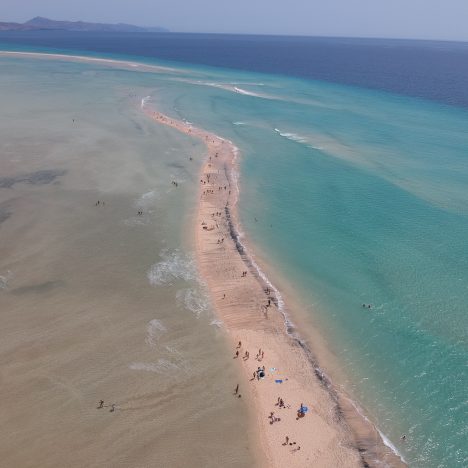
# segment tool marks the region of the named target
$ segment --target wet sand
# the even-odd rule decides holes
[[[142,101],[142,107],[156,122],[176,128],[182,132],[202,139],[206,143],[208,154],[200,176],[200,196],[195,226],[197,260],[201,275],[207,285],[215,310],[228,332],[233,357],[244,374],[237,391],[244,397],[248,396],[256,424],[252,431],[257,435],[261,453],[259,457],[260,465],[272,467],[334,466],[349,467],[372,463],[372,458],[378,453],[395,467],[402,463],[387,450],[371,425],[358,415],[351,403],[336,393],[326,377],[312,360],[311,355],[299,340],[287,333],[280,298],[249,255],[239,236],[236,208],[238,189],[235,177],[237,150],[232,143],[217,136],[149,109]],[[303,417],[297,412],[303,403],[309,409]],[[264,366],[265,376],[259,379],[255,371]],[[285,408],[278,405],[278,398],[283,398]]]

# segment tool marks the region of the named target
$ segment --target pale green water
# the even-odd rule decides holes
[[[122,80],[139,98],[149,94],[161,111],[183,118],[233,140],[241,150],[241,192],[240,209],[243,225],[253,243],[261,244],[270,261],[294,284],[343,366],[346,387],[371,416],[381,431],[395,444],[411,466],[466,466],[466,426],[467,351],[466,347],[468,283],[468,158],[468,112],[387,94],[283,78],[185,67],[180,77],[93,68],[103,80]],[[234,85],[263,97],[235,93]],[[398,440],[403,432],[409,436],[405,444]],[[362,308],[362,302],[374,305],[370,310]],[[166,266],[176,258],[168,256]]]
[[[227,73],[216,81],[232,84],[266,97],[262,98],[206,88],[184,92],[175,88],[164,103],[167,108],[173,100],[175,113],[232,139],[242,149],[241,204],[242,222],[254,244],[261,245],[268,258],[296,287],[343,366],[345,386],[373,418],[380,430],[395,444],[411,466],[465,466],[467,453],[466,395],[468,267],[468,133],[468,112],[392,95],[282,78]],[[408,440],[403,444],[398,438],[405,432]],[[371,310],[363,309],[362,303],[373,305]]]

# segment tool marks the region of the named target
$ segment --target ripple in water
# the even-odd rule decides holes
[[[164,334],[167,330],[165,326],[164,326],[162,322],[156,319],[153,319],[148,323],[147,328],[146,343],[151,346],[156,346],[157,342],[163,333]]]
[[[190,255],[181,253],[179,250],[165,250],[161,252],[160,256],[162,260],[151,267],[147,274],[150,284],[155,285],[173,284],[174,281],[178,279],[188,281],[195,280],[197,279],[195,266],[193,257]]]
[[[177,365],[165,359],[158,359],[157,363],[151,363],[135,362],[129,365],[130,369],[134,370],[150,372],[160,373],[165,373],[180,369]]]
[[[201,290],[190,288],[178,290],[176,295],[177,303],[180,308],[184,308],[192,312],[199,318],[202,313],[207,311],[209,307],[209,303],[207,297]]]

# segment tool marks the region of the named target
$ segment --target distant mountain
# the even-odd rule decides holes
[[[0,22],[0,31],[11,30],[57,30],[95,32],[170,32],[166,29],[161,27],[141,27],[122,23],[116,24],[96,23],[92,23],[80,21],[73,22],[71,21],[57,21],[41,17],[36,17],[24,23]]]

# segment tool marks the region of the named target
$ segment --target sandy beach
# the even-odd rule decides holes
[[[233,357],[238,362],[243,378],[233,390],[234,396],[248,401],[256,426],[252,431],[257,435],[260,448],[258,456],[259,465],[271,467],[335,466],[352,467],[370,463],[370,458],[362,446],[376,444],[382,450],[383,445],[376,435],[353,410],[349,404],[340,406],[338,394],[330,391],[329,383],[311,362],[307,350],[287,332],[282,311],[282,300],[252,259],[239,236],[236,208],[238,194],[236,165],[237,149],[231,142],[186,123],[172,119],[160,113],[149,110],[142,101],[142,107],[156,122],[176,128],[180,131],[205,141],[208,151],[200,176],[200,194],[195,228],[197,261],[200,273],[207,286],[216,312],[228,334]],[[391,466],[398,466],[400,460],[387,454],[391,459]],[[348,420],[354,421],[353,431],[348,424]],[[305,412],[300,411],[302,406],[306,407]]]

